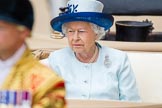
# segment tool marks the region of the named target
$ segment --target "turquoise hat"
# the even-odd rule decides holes
[[[108,30],[113,24],[114,20],[113,16],[105,13],[102,13],[103,8],[103,4],[99,1],[95,0],[69,0],[67,3],[67,10],[63,13],[62,13],[57,17],[51,20],[51,24],[52,28],[56,31],[62,32],[62,26],[64,23],[76,21],[81,21],[90,22],[95,24],[99,26],[105,28],[103,29]]]

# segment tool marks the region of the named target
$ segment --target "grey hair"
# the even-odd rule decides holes
[[[66,24],[65,22],[62,26],[62,33],[65,37],[66,34],[66,32],[67,26],[66,28]]]
[[[106,32],[104,28],[92,23],[90,23],[91,26],[93,31],[97,34],[98,38],[98,39],[102,39],[103,37],[104,35],[105,37]]]
[[[106,32],[104,28],[92,23],[89,23],[93,31],[97,34],[98,38],[98,39],[102,39],[103,37],[104,35],[105,37]],[[66,33],[66,28],[67,30],[66,25],[66,23],[62,25],[62,32],[65,36]]]

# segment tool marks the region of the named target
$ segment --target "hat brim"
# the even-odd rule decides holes
[[[79,13],[64,14],[57,17],[52,20],[51,23],[52,28],[56,31],[62,32],[62,26],[64,23],[76,21],[81,21],[90,22],[102,27],[104,27],[105,30],[107,30],[113,25],[114,19],[112,15],[102,13],[90,12],[77,12]]]
[[[21,24],[21,23],[14,19],[10,16],[2,15],[0,15],[0,20],[2,20],[8,22],[17,24]]]

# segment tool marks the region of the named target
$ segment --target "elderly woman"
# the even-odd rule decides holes
[[[96,42],[96,40],[103,36],[108,29],[112,26],[113,22],[113,16],[102,13],[103,5],[101,2],[94,0],[70,0],[67,4],[67,10],[59,16],[55,18],[51,21],[51,25],[54,30],[61,32],[67,37],[68,41],[70,47],[65,48],[52,52],[48,58],[42,62],[49,66],[56,71],[59,75],[65,79],[67,93],[65,97],[75,99],[107,99],[129,101],[139,101],[140,99],[136,85],[136,81],[129,61],[127,55],[123,52],[118,50],[103,46]]]

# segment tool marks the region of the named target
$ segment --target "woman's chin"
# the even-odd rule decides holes
[[[73,48],[73,50],[75,53],[79,53],[83,52],[83,49],[79,48]]]

